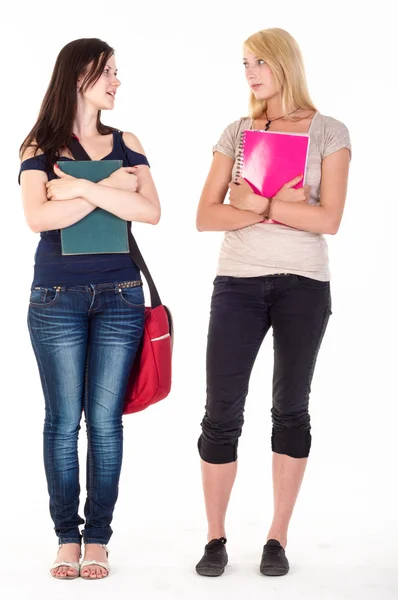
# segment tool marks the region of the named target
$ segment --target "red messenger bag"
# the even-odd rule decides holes
[[[157,289],[131,231],[128,230],[129,239],[130,255],[146,279],[150,292],[151,306],[145,308],[145,321],[143,334],[139,348],[136,355],[130,375],[124,403],[123,415],[140,411],[163,399],[170,393],[172,376],[172,364],[173,330],[171,313],[167,307],[162,304]]]

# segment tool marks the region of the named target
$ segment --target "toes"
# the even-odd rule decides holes
[[[55,577],[57,578],[76,577],[77,573],[75,569],[71,568],[63,567],[58,567],[56,568],[51,570],[51,574]]]
[[[94,566],[82,568],[81,574],[83,577],[93,579],[98,579],[105,578],[108,574],[107,570],[99,566],[95,565],[92,565]]]

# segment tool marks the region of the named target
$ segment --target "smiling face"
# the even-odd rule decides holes
[[[101,75],[96,83],[84,90],[80,90],[78,87],[78,96],[86,103],[94,107],[94,109],[99,111],[104,110],[110,110],[114,108],[115,98],[117,90],[121,84],[120,80],[117,77],[117,73],[116,60],[113,54],[108,60]],[[83,74],[78,80],[78,86],[79,86],[83,83],[85,75],[90,69],[91,65],[88,65],[87,72]]]
[[[255,55],[245,48],[243,62],[245,70],[245,76],[252,92],[257,100],[268,100],[278,95],[280,91],[279,86],[269,66],[264,60],[257,57]]]

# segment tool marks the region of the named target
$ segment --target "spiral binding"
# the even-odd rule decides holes
[[[236,160],[237,165],[236,174],[236,181],[241,175],[243,170],[244,152],[244,148],[246,136],[246,130],[243,130],[240,135],[240,139],[238,147],[238,154]]]

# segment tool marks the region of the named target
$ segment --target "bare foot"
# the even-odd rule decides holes
[[[80,544],[74,543],[69,543],[67,544],[63,544],[59,549],[55,563],[68,562],[79,562],[80,554]],[[78,572],[76,569],[66,566],[62,566],[51,569],[51,574],[56,578],[64,579],[67,578],[73,578],[78,576]]]
[[[108,564],[107,553],[105,549],[99,544],[85,544],[85,550],[84,561],[96,561],[102,563]],[[108,573],[107,569],[97,565],[89,565],[83,567],[81,571],[82,577],[89,579],[101,579],[107,577]]]

